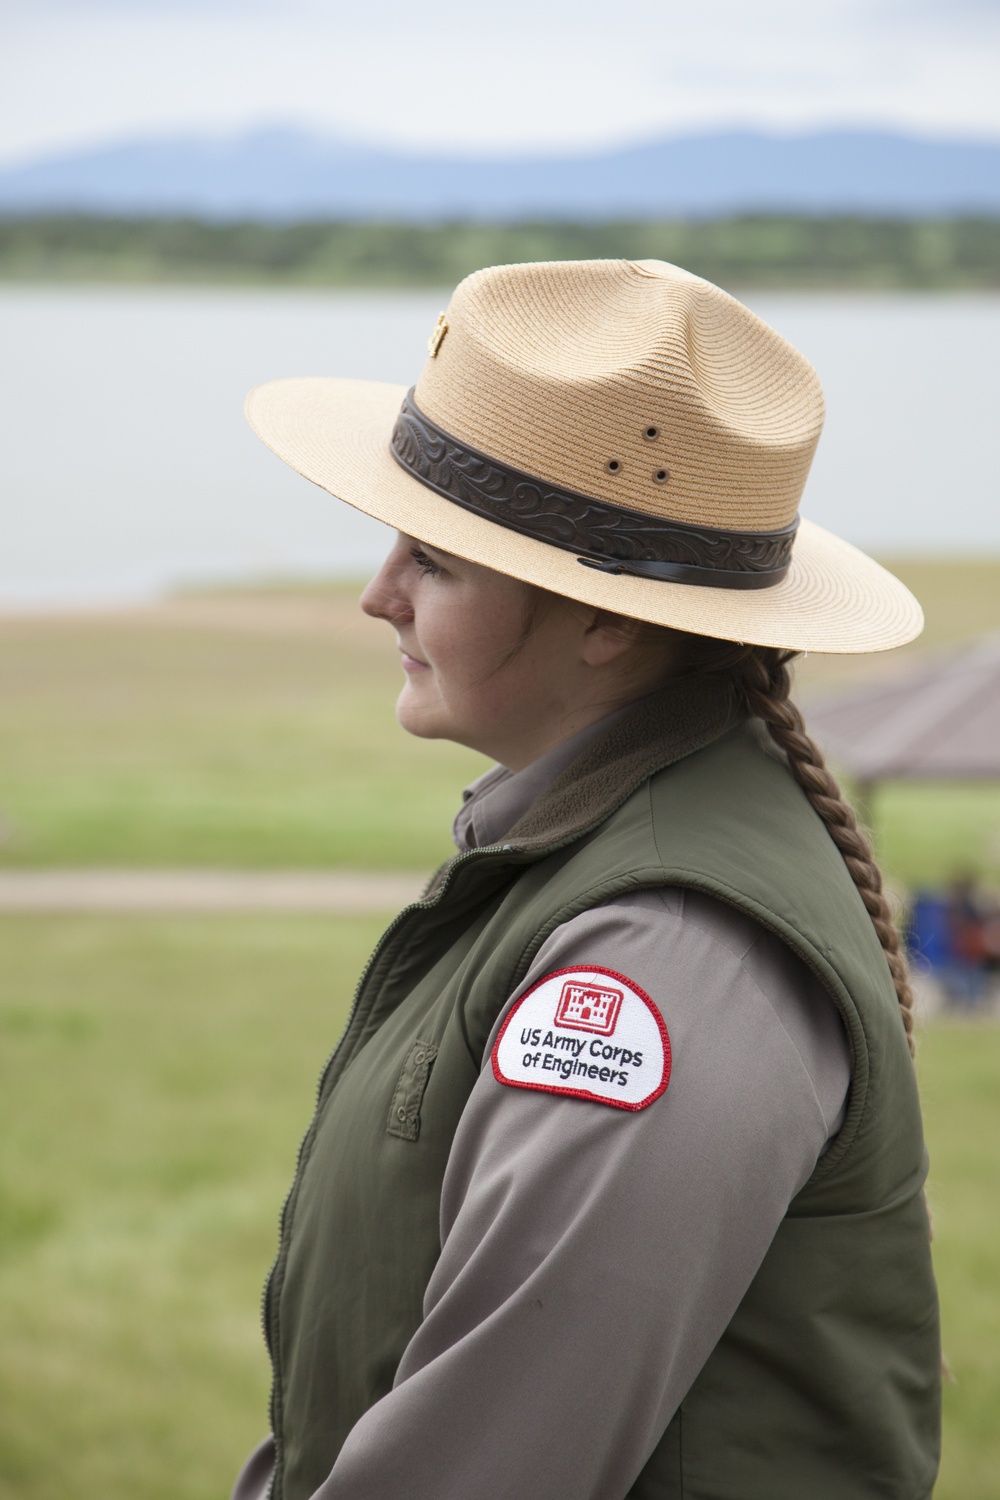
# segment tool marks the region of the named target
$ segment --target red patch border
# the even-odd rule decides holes
[[[659,1010],[643,989],[625,975],[599,965],[575,965],[570,967],[549,972],[527,990],[511,1008],[499,1032],[491,1054],[492,1067],[496,1081],[504,1086],[580,1098],[633,1112],[645,1109],[664,1093],[668,1085],[672,1068],[672,1050],[667,1027]],[[616,980],[625,985],[642,1000],[656,1021],[662,1040],[664,1057],[662,1077],[658,1086],[649,1096],[638,1102],[619,1100],[587,1090],[509,1078],[501,1072],[498,1057],[500,1046],[508,1028],[520,1008],[538,988],[552,980],[572,974],[600,974]]]

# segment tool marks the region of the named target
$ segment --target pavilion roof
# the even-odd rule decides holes
[[[807,710],[807,724],[831,757],[859,780],[912,779],[1000,779],[1000,633],[938,656],[933,662],[889,680],[815,702]]]

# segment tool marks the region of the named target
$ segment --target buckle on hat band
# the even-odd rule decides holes
[[[709,587],[760,589],[780,584],[788,572],[798,520],[777,532],[731,532],[667,520],[587,497],[535,478],[471,448],[446,433],[418,409],[410,389],[392,433],[391,452],[397,463],[426,487],[483,518],[541,542],[575,553],[580,564],[605,572]]]

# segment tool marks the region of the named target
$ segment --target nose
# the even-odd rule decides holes
[[[413,610],[405,586],[405,564],[409,559],[408,540],[400,536],[377,573],[366,586],[360,598],[360,606],[367,615],[395,624],[403,623],[412,618]]]

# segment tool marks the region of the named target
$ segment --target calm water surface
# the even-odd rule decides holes
[[[8,287],[0,290],[0,390],[4,435],[0,448],[0,605],[72,604],[152,595],[179,582],[290,574],[359,574],[373,567],[386,548],[390,533],[291,473],[252,436],[241,415],[245,393],[262,380],[291,375],[344,375],[411,383],[420,371],[428,334],[447,295]],[[827,390],[828,422],[803,504],[804,513],[866,548],[891,551],[1000,551],[1000,486],[996,448],[1000,296],[749,295],[748,302],[813,361]]]

